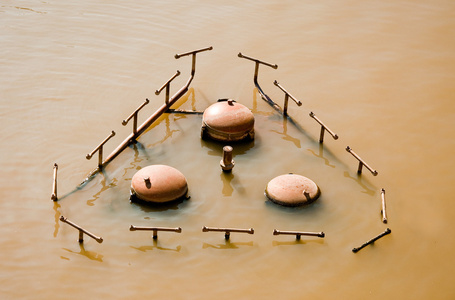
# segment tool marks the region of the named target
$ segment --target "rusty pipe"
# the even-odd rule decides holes
[[[230,237],[230,233],[232,232],[243,233],[254,234],[254,230],[253,228],[247,229],[228,228],[221,228],[209,227],[203,226],[202,231],[203,232],[208,232],[212,231],[217,232],[225,232],[225,239],[229,239]]]
[[[359,165],[357,173],[360,174],[362,173],[362,167],[364,166],[375,176],[379,175],[377,174],[379,173],[375,170],[374,170],[365,162],[354,152],[352,150],[348,145],[346,148],[346,151],[350,153],[359,161]]]
[[[187,53],[177,54],[176,53],[175,58],[178,59],[181,57],[189,55],[194,54],[205,51],[212,50],[213,48],[211,45],[210,47],[202,48],[197,50],[186,52]]]
[[[375,237],[361,245],[360,247],[354,248],[351,250],[355,253],[356,253],[360,250],[368,245],[373,243],[380,238],[386,235],[391,233],[391,231],[388,227],[384,232]]]
[[[331,130],[318,118],[317,118],[313,112],[309,112],[311,113],[309,115],[321,125],[321,129],[319,142],[322,143],[323,143],[324,136],[324,132],[326,131],[336,140],[340,137]]]
[[[386,208],[385,193],[385,189],[383,187],[381,190],[382,206],[382,211],[381,209],[382,214],[383,222],[385,225],[388,221],[387,219]]]
[[[263,64],[265,65],[273,68],[276,69],[278,68],[278,65],[276,64],[271,64],[254,58],[244,55],[240,52],[238,53],[238,57],[243,58],[256,62],[258,64]],[[257,73],[256,76],[257,78]]]
[[[51,200],[56,201],[58,200],[57,193],[57,173],[58,167],[57,163],[54,163],[53,174],[53,191],[51,195]]]
[[[273,235],[295,235],[297,240],[301,240],[300,239],[302,235],[307,236],[314,236],[322,238],[326,237],[324,232],[311,232],[293,231],[283,231],[275,229],[274,228]]]
[[[274,85],[278,87],[285,93],[285,97],[283,109],[283,115],[287,116],[288,102],[288,98],[290,98],[299,106],[303,105],[302,104],[302,102],[298,100],[284,89],[277,81],[276,79],[274,82]]]
[[[178,69],[177,71],[171,78],[166,81],[161,88],[155,91],[155,94],[158,95],[159,95],[161,91],[165,88],[166,88],[165,101],[166,104],[169,103],[170,85],[171,81],[176,78],[176,77],[180,75],[180,71]]]
[[[157,239],[158,237],[158,231],[162,231],[171,232],[181,233],[182,231],[181,227],[174,228],[162,227],[149,227],[137,226],[131,225],[129,230],[132,231],[153,231],[153,239]]]
[[[230,146],[224,146],[223,149],[223,157],[221,161],[220,160],[220,165],[223,171],[226,172],[231,172],[235,164],[234,160],[232,158],[232,154],[233,148]]]
[[[133,133],[136,133],[137,131],[137,117],[138,113],[143,107],[149,103],[149,99],[147,97],[146,100],[126,119],[122,121],[122,125],[125,126],[126,126],[129,121],[133,118]]]
[[[111,134],[90,153],[86,155],[86,159],[89,161],[97,150],[99,154],[99,158],[98,167],[101,168],[102,168],[103,158],[103,145],[110,139],[114,136],[115,136],[115,132],[113,131],[112,130]]]
[[[103,242],[103,238],[95,235],[85,229],[74,223],[70,221],[66,218],[63,216],[61,216],[60,218],[60,222],[61,221],[68,224],[73,227],[79,230],[79,243],[82,243],[83,241],[83,235],[84,233],[90,237],[94,239],[99,243],[101,243]]]

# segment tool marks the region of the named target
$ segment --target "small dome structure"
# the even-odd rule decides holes
[[[146,202],[155,203],[164,203],[181,199],[187,195],[188,189],[187,181],[184,175],[176,169],[172,167],[164,165],[153,165],[142,168],[133,176],[131,184],[131,200],[133,201],[138,199]]]
[[[202,123],[201,136],[203,139],[207,138],[211,138],[215,140],[226,142],[235,141],[239,141],[245,139],[254,139],[254,115],[248,108],[243,105],[238,103],[231,99],[220,99],[217,103],[213,104],[206,109],[203,114],[203,119]]]
[[[285,206],[298,206],[308,204],[316,200],[320,195],[320,190],[316,183],[306,177],[299,175],[290,173],[276,177],[269,182],[265,190],[266,197],[275,203]]]

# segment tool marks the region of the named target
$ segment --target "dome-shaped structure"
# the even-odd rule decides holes
[[[203,119],[202,124],[201,135],[202,139],[209,138],[220,141],[238,141],[249,138],[250,139],[254,139],[254,115],[248,108],[243,105],[238,103],[231,99],[223,99],[208,107],[203,114]]]
[[[181,199],[187,195],[188,189],[187,181],[184,175],[176,169],[172,167],[164,165],[153,165],[142,168],[133,176],[131,184],[131,200],[133,201],[137,199],[147,202],[156,203],[163,203]]]
[[[314,182],[306,177],[299,175],[290,173],[276,177],[269,182],[265,190],[266,197],[275,203],[286,206],[298,206],[308,204],[316,200],[320,195],[320,189]]]

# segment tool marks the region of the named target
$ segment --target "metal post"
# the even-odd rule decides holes
[[[203,226],[202,231],[203,232],[208,232],[212,231],[217,232],[225,232],[225,238],[227,241],[230,237],[230,233],[233,232],[243,233],[254,234],[254,230],[253,228],[247,229],[226,228],[219,228],[209,227]]]
[[[165,102],[167,106],[168,104],[169,106],[169,98],[170,84],[172,80],[176,78],[176,77],[180,75],[180,71],[178,69],[175,74],[167,81],[163,84],[161,88],[155,91],[155,94],[158,95],[159,95],[161,91],[165,88],[166,88]]]
[[[76,224],[70,221],[66,218],[63,216],[60,217],[60,221],[61,221],[68,224],[73,227],[79,230],[79,240],[78,238],[79,243],[82,243],[83,241],[83,235],[84,233],[90,237],[94,239],[99,243],[101,243],[103,242],[103,238],[101,237],[99,237],[93,234]]]
[[[375,170],[374,170],[367,164],[354,152],[352,150],[348,145],[346,148],[346,151],[350,153],[359,161],[359,165],[357,173],[360,174],[361,174],[362,170],[363,165],[364,166],[375,176],[379,175],[377,174],[379,173]]]
[[[223,171],[226,172],[231,172],[235,164],[234,160],[232,158],[232,154],[233,148],[230,146],[224,146],[223,149],[223,158],[220,162],[220,165]]]
[[[277,69],[278,65],[269,63],[253,58],[247,56],[242,54],[243,53],[239,52],[238,57],[247,59],[255,62],[255,63],[254,83],[258,91],[261,95],[262,99],[264,100],[276,110],[280,112],[281,110],[279,106],[264,93],[258,82],[258,76],[259,64],[262,64],[274,68],[272,69]]]
[[[302,104],[302,102],[298,100],[289,93],[275,80],[274,83],[274,85],[278,87],[285,93],[285,97],[283,111],[283,115],[286,116],[287,116],[288,100],[289,97],[299,106],[303,105]]]
[[[381,209],[382,214],[383,222],[385,225],[388,221],[387,218],[386,209],[385,194],[385,190],[383,187],[381,190],[382,206],[382,211]]]
[[[357,252],[368,245],[373,243],[380,238],[386,235],[391,233],[391,231],[388,227],[384,232],[375,237],[361,245],[360,247],[354,248],[351,250],[355,253]]]
[[[136,135],[137,133],[137,117],[138,113],[143,107],[149,103],[149,99],[147,98],[146,98],[144,103],[141,104],[128,118],[122,121],[122,125],[125,126],[126,126],[129,121],[133,118],[133,135]]]
[[[114,136],[115,136],[115,132],[113,130],[110,135],[100,144],[90,153],[86,155],[86,159],[88,159],[89,161],[96,151],[98,151],[99,155],[99,159],[98,166],[101,170],[103,163],[103,146],[108,140]]]
[[[283,231],[275,229],[274,228],[273,235],[295,235],[297,240],[301,240],[300,239],[302,235],[307,236],[314,236],[322,238],[326,237],[324,232],[310,232],[292,231]]]
[[[153,231],[153,239],[155,239],[155,241],[158,237],[158,231],[163,231],[172,232],[181,233],[182,231],[181,227],[174,228],[160,227],[144,227],[131,225],[129,230],[132,231]]]
[[[309,112],[311,113],[309,115],[321,125],[321,129],[319,143],[323,143],[324,136],[324,132],[326,131],[336,140],[339,138],[337,134],[336,134],[331,130],[321,121],[317,118],[313,112]]]
[[[57,193],[57,173],[58,167],[57,163],[54,163],[54,165],[53,172],[54,170],[53,177],[53,193],[51,195],[51,200],[56,201],[58,200]]]

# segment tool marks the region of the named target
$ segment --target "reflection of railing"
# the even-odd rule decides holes
[[[254,230],[253,228],[247,229],[228,228],[220,228],[208,227],[204,226],[202,229],[203,232],[208,232],[212,231],[217,232],[225,232],[225,238],[227,241],[230,237],[230,233],[232,232],[243,233],[254,234]]]
[[[58,167],[57,163],[54,163],[54,166],[53,171],[54,169],[53,178],[53,191],[51,195],[51,200],[56,201],[58,200],[57,193],[57,173]]]
[[[247,59],[255,62],[255,64],[254,83],[259,92],[264,100],[270,104],[275,110],[280,111],[281,111],[280,107],[264,93],[261,87],[260,87],[257,79],[258,77],[259,64],[262,64],[273,68],[276,69],[278,68],[278,65],[274,64],[274,65],[257,59],[246,56],[239,52],[238,57]]]
[[[162,231],[171,232],[181,233],[182,231],[181,227],[174,228],[160,227],[144,227],[131,225],[129,230],[132,231],[153,231],[153,239],[155,239],[155,241],[158,237],[158,231]]]
[[[362,167],[364,166],[375,176],[379,175],[377,174],[379,173],[375,170],[374,170],[367,164],[355,153],[352,150],[348,145],[346,148],[346,151],[352,154],[359,162],[358,170],[357,173],[360,174],[362,173]]]
[[[103,147],[106,142],[115,135],[115,132],[113,130],[110,135],[102,142],[90,153],[86,155],[86,157],[89,161],[91,159],[95,152],[96,153],[98,150],[99,157],[98,168],[101,169],[103,165]]]
[[[133,118],[133,134],[137,134],[137,117],[138,113],[143,107],[149,103],[149,99],[146,99],[144,103],[139,106],[128,118],[122,121],[122,125],[126,126],[130,119]]]
[[[323,143],[324,136],[324,132],[326,131],[336,140],[338,139],[338,135],[336,134],[331,130],[321,121],[317,118],[313,112],[309,112],[311,113],[309,115],[321,125],[321,129],[319,142],[322,143]]]
[[[275,229],[274,228],[273,235],[295,235],[297,240],[300,240],[301,236],[314,236],[322,238],[326,237],[324,232],[311,232],[293,231],[283,231]]]
[[[288,99],[289,97],[299,106],[303,105],[302,104],[302,102],[298,100],[290,94],[276,81],[275,79],[274,84],[278,87],[285,93],[285,97],[283,109],[283,115],[286,116],[287,116],[288,103]]]
[[[79,240],[78,238],[79,243],[82,243],[83,241],[83,235],[84,233],[90,237],[94,239],[99,243],[101,243],[103,242],[103,238],[101,237],[99,237],[93,234],[76,224],[70,221],[66,218],[63,216],[60,217],[60,221],[61,221],[68,224],[73,227],[79,230]]]

